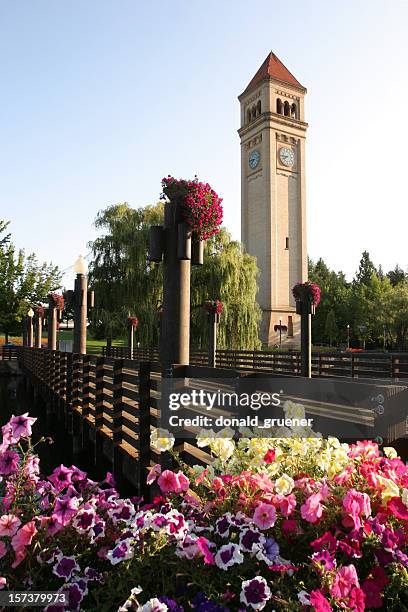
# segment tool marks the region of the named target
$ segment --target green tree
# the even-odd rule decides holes
[[[355,283],[360,284],[368,284],[371,280],[373,274],[377,275],[377,271],[373,262],[372,262],[368,251],[363,251],[358,270],[355,279]]]
[[[401,283],[407,283],[408,281],[408,276],[398,264],[397,264],[394,269],[388,272],[386,276],[387,276],[393,286],[395,286]]]
[[[17,250],[10,240],[10,235],[1,236],[6,230],[9,224],[0,220],[0,328],[8,342],[10,332],[20,333],[22,320],[31,306],[45,302],[49,292],[58,289],[61,284],[61,274],[56,266],[47,263],[39,264],[34,254],[26,255],[24,250]]]
[[[95,226],[104,233],[90,244],[93,254],[93,260],[90,266],[90,281],[95,292],[96,308],[94,314],[95,328],[101,337],[124,336],[128,314],[136,315],[140,321],[137,338],[143,346],[158,346],[158,331],[156,310],[162,301],[162,268],[160,264],[149,263],[147,259],[149,226],[163,223],[163,204],[134,209],[126,203],[110,206],[98,214]],[[259,347],[258,327],[261,315],[260,309],[256,302],[257,282],[258,271],[255,258],[244,252],[240,243],[233,241],[225,229],[205,243],[205,265],[192,268],[191,287],[191,346],[206,346],[208,334],[208,326],[202,306],[206,299],[221,299],[224,308],[219,329],[219,345],[237,348]]]
[[[328,313],[327,318],[326,316],[325,333],[326,336],[329,340],[329,345],[332,346],[333,342],[337,336],[337,328],[335,311],[332,308]]]

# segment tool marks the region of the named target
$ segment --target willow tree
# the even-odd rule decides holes
[[[95,292],[96,307],[94,313],[94,322],[97,334],[110,340],[114,337],[125,335],[128,315],[136,315],[140,322],[136,337],[144,346],[157,345],[158,335],[156,320],[156,308],[161,303],[162,291],[162,282],[161,271],[157,266],[149,265],[147,257],[149,225],[162,223],[163,217],[163,204],[136,209],[132,208],[126,203],[109,206],[98,213],[94,226],[103,233],[90,245],[94,257],[90,266],[90,282]]]
[[[94,256],[90,268],[90,277],[96,296],[95,323],[101,336],[124,336],[128,313],[139,317],[138,339],[143,346],[158,346],[158,332],[156,312],[162,301],[162,264],[150,264],[147,258],[148,244],[148,228],[153,224],[161,224],[163,220],[163,204],[134,209],[125,203],[109,207],[98,214],[95,225],[103,234],[90,244]],[[208,324],[202,304],[208,299],[220,299],[223,303],[223,311],[219,328],[219,346],[233,348],[252,348],[260,346],[258,331],[261,312],[256,300],[258,271],[255,258],[245,253],[240,243],[233,241],[227,230],[223,229],[205,243],[204,266],[192,267],[191,298],[191,344],[195,347],[206,347],[208,339]]]

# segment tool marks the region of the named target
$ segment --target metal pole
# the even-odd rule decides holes
[[[301,304],[302,313],[301,311],[301,374],[305,377],[311,378],[311,316],[309,309],[309,303],[302,299]]]
[[[132,323],[129,323],[128,336],[129,359],[133,359],[134,347],[134,328]]]
[[[218,314],[210,311],[209,315],[209,342],[208,365],[211,367],[216,367],[216,356],[217,338],[217,334]]]
[[[27,346],[31,348],[33,347],[33,321],[31,316],[27,316]]]
[[[350,326],[348,323],[347,328],[347,347],[349,350],[350,346]]]
[[[35,339],[34,344],[35,348],[41,348],[42,344],[42,327],[43,321],[41,316],[37,314],[35,318]]]
[[[384,325],[383,328],[383,350],[386,351],[386,325]]]
[[[56,350],[57,344],[57,310],[52,301],[49,302],[48,319],[48,341],[47,345],[49,350]]]
[[[74,298],[74,331],[73,352],[79,354],[86,354],[87,326],[87,276],[83,274],[77,274],[75,281]]]
[[[280,349],[282,346],[282,318],[280,318],[279,323],[279,336],[280,338],[279,343]]]
[[[164,249],[163,272],[163,307],[162,324],[160,338],[160,357],[163,365],[176,364],[189,365],[190,318],[190,273],[191,263],[189,259],[178,259],[178,223],[181,222],[180,204],[175,202],[169,202],[165,204],[164,219]]]

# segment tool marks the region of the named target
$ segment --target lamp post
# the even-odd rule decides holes
[[[42,330],[44,314],[44,308],[40,306],[35,307],[34,330],[34,348],[42,348]]]
[[[347,349],[350,349],[350,324],[347,324]]]
[[[138,324],[138,320],[137,317],[128,315],[128,341],[129,359],[133,359],[134,353],[134,333],[137,328]],[[139,347],[139,342],[138,344],[138,349]]]
[[[207,313],[209,325],[209,334],[208,357],[208,363],[209,367],[216,368],[217,333],[217,327],[220,321],[220,315],[222,311],[223,307],[221,300],[210,301],[212,300],[207,300],[204,304],[204,308]]]
[[[34,312],[31,306],[27,314],[27,346],[30,348],[34,347],[33,346],[33,320]]]
[[[88,300],[90,307],[93,307],[93,292],[88,292],[87,265],[85,259],[80,255],[77,259],[74,265],[74,271],[76,274],[74,289],[74,328],[73,353],[86,354],[87,326],[87,322]]]

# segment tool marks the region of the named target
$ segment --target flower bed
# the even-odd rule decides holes
[[[40,476],[38,459],[29,437],[35,420],[26,414],[14,417],[2,428],[3,441],[0,447],[0,586],[12,590],[49,590],[67,593],[68,605],[48,605],[47,612],[64,610],[216,611],[273,610],[280,611],[349,611],[378,610],[403,611],[408,607],[408,469],[392,447],[381,451],[375,443],[366,441],[347,446],[333,437],[326,440],[305,429],[276,431],[277,438],[261,438],[261,432],[244,431],[236,443],[227,429],[216,434],[202,430],[196,444],[208,448],[214,459],[212,466],[188,468],[173,451],[174,437],[164,430],[153,431],[151,442],[158,450],[172,454],[172,470],[152,465],[147,481],[161,492],[147,505],[140,498],[120,499],[109,474],[101,484],[93,481],[77,467],[58,466],[49,477]],[[289,402],[284,406],[287,418],[302,418],[303,407]]]
[[[173,202],[180,202],[182,209],[182,218],[191,228],[193,232],[193,236],[201,240],[205,240],[218,232],[223,219],[222,200],[208,183],[199,182],[197,178],[193,180],[176,179],[170,176],[162,179],[163,197]]]

